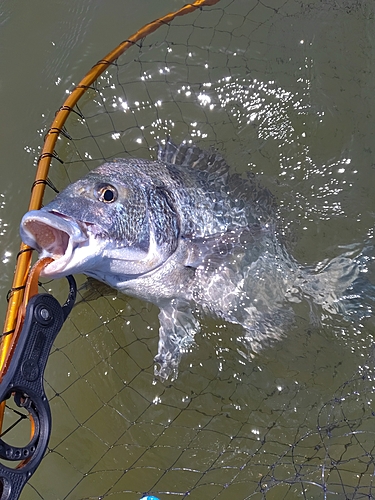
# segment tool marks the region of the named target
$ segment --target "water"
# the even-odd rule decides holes
[[[208,320],[195,346],[182,360],[179,378],[171,384],[153,384],[153,357],[157,351],[157,308],[132,299],[108,297],[77,306],[56,342],[46,375],[54,422],[49,452],[21,498],[96,498],[107,493],[110,498],[141,498],[143,493],[155,494],[160,500],[183,497],[188,490],[193,499],[221,498],[358,498],[370,492],[373,471],[372,402],[372,319],[350,325],[339,317],[326,316],[314,322],[303,304],[296,306],[297,320],[283,338],[248,361],[240,353],[239,330]],[[278,11],[259,3],[239,0],[229,5],[224,19],[219,5],[208,21],[199,17],[191,35],[192,57],[180,65],[167,64],[165,45],[143,51],[139,63],[130,62],[123,72],[132,83],[124,87],[133,115],[112,114],[123,139],[98,138],[105,155],[118,155],[125,144],[128,154],[146,156],[156,137],[172,133],[176,141],[191,137],[203,144],[215,144],[236,169],[256,171],[277,198],[292,253],[299,261],[311,266],[349,250],[357,253],[371,236],[374,222],[372,136],[374,128],[373,68],[374,54],[374,11],[371,2],[277,2]],[[5,69],[1,80],[3,161],[1,237],[3,312],[18,247],[18,226],[34,176],[34,160],[44,134],[72,82],[76,83],[91,65],[141,25],[181,4],[175,1],[151,4],[128,1],[102,6],[100,2],[63,2],[35,3],[28,8],[3,2],[0,31]],[[100,100],[88,96],[84,109],[96,134],[107,127]],[[160,31],[160,40],[186,36],[182,26]],[[57,185],[67,183],[66,169],[57,165],[53,174]],[[67,167],[71,180],[84,173],[86,166],[74,163]],[[92,139],[82,139],[77,146],[79,152],[93,151]],[[73,120],[70,125],[76,137],[85,137],[85,127]],[[136,106],[135,102],[164,100],[161,108]],[[141,71],[153,75],[147,86],[136,81]],[[70,146],[61,141],[60,153],[75,159]],[[52,285],[59,297],[66,293],[63,282]],[[93,160],[85,160],[90,167],[100,160],[97,150]],[[165,66],[171,66],[167,77],[157,72]],[[367,275],[375,282],[370,262]],[[171,54],[185,53],[183,45]],[[211,88],[199,85],[211,81]],[[204,21],[206,30],[197,28]]]

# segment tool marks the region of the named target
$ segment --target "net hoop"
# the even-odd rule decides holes
[[[38,162],[35,180],[32,186],[30,202],[28,210],[36,210],[41,208],[45,188],[48,183],[47,179],[52,158],[57,158],[54,149],[60,134],[64,134],[63,127],[68,117],[80,99],[92,85],[95,80],[129,48],[161,27],[171,22],[177,17],[191,13],[203,7],[216,5],[221,0],[196,0],[145,25],[139,30],[120,44],[92,67],[80,82],[71,92],[57,112],[50,128],[46,134],[42,151]],[[9,353],[20,307],[23,300],[25,288],[31,264],[33,250],[28,246],[22,243],[17,258],[12,287],[8,295],[8,305],[4,325],[0,350],[0,374],[2,373]],[[5,405],[4,401],[0,406],[0,428],[1,430]]]

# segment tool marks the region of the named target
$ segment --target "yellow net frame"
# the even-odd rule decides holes
[[[54,156],[54,149],[58,138],[70,113],[79,100],[102,73],[129,48],[162,26],[168,24],[178,16],[182,16],[195,11],[201,7],[214,5],[221,0],[196,0],[195,2],[188,4],[177,10],[159,18],[147,24],[119,45],[102,59],[96,63],[69,95],[58,111],[52,124],[46,135],[42,151],[39,160],[35,180],[33,184],[29,206],[29,210],[35,210],[41,207],[51,161]],[[20,306],[23,300],[25,287],[30,268],[33,249],[22,243],[18,255],[4,326],[2,342],[0,348],[0,373],[3,371],[9,352]],[[0,406],[0,430],[1,430],[5,406],[5,401]]]

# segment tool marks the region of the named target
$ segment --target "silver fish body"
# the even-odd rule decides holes
[[[339,257],[318,273],[307,272],[288,254],[278,235],[278,220],[275,200],[269,190],[261,186],[255,176],[232,174],[222,156],[212,151],[204,151],[195,146],[167,144],[159,150],[157,161],[138,159],[120,159],[105,163],[65,189],[50,203],[40,210],[28,212],[21,221],[21,237],[24,242],[39,252],[40,257],[52,256],[55,260],[45,268],[44,275],[55,279],[73,273],[82,273],[95,278],[126,294],[152,302],[160,308],[159,344],[155,372],[162,380],[176,375],[181,354],[192,342],[200,327],[200,314],[204,313],[243,326],[245,343],[255,352],[269,337],[278,338],[292,315],[291,303],[310,297],[327,309],[334,308],[341,293],[351,284],[358,274],[357,267],[349,257]]]

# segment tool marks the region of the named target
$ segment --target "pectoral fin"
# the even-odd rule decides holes
[[[229,261],[232,256],[235,257],[245,253],[250,246],[255,244],[261,236],[264,230],[259,225],[255,225],[250,228],[239,228],[229,232],[216,234],[204,237],[188,240],[187,245],[187,257],[185,262],[185,266],[196,268],[200,266],[204,266],[209,263],[212,265],[220,265]]]

